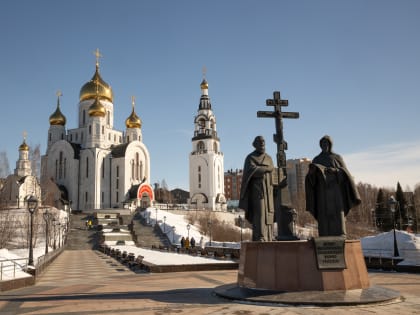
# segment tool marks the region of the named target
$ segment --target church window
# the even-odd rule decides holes
[[[213,147],[214,152],[218,152],[218,146],[216,142],[214,142]]]
[[[127,142],[130,142],[130,138],[131,137],[127,136]]]
[[[140,164],[140,178],[143,179],[144,178],[143,173],[143,161],[141,161]]]
[[[118,204],[119,200],[119,195],[117,190],[116,192],[116,201]]]
[[[90,124],[89,126],[89,135],[93,134],[92,133],[92,128]]]
[[[58,178],[61,179],[63,174],[63,153],[64,152],[60,151],[59,156],[59,174]]]
[[[102,161],[101,169],[102,171],[102,178],[104,178],[105,174],[105,156]]]
[[[103,125],[102,128],[102,134],[105,134],[105,129]]]
[[[88,178],[89,172],[89,160],[87,156],[86,158],[86,178]]]
[[[65,139],[64,138],[64,134],[62,132],[61,136],[61,140]]]
[[[88,193],[86,190],[85,195],[85,203],[89,202],[88,201]]]
[[[107,111],[107,124],[110,125],[110,111]]]
[[[197,151],[200,153],[204,152],[205,148],[204,142],[200,141],[199,143],[198,141],[197,147]]]
[[[86,121],[86,112],[87,111],[83,110],[82,117],[82,124],[85,125]]]
[[[66,166],[67,162],[66,158],[64,158],[63,171],[63,178],[66,178]]]
[[[134,176],[134,168],[135,168],[134,164],[134,160],[133,159],[130,161],[131,167],[131,177],[133,181],[135,177]]]
[[[58,177],[58,160],[56,160],[55,163],[55,178],[57,181]]]
[[[201,166],[198,166],[198,188],[201,188]]]
[[[116,181],[116,189],[119,189],[119,178],[117,178]]]
[[[82,131],[81,136],[81,141],[83,141],[84,137],[84,133]]]
[[[117,166],[116,169],[116,177],[119,177],[119,166]]]
[[[73,139],[73,135],[71,133],[70,135],[70,141],[74,140]]]
[[[108,139],[110,142],[111,138],[111,133],[108,133]]]
[[[137,151],[136,155],[136,159],[135,172],[136,172],[135,177],[136,180],[139,180],[139,167],[140,169],[139,160],[139,154]]]
[[[102,190],[101,195],[101,202],[104,203],[104,193]]]
[[[123,137],[119,136],[119,142],[122,143],[122,138]]]
[[[49,134],[49,141],[53,140],[52,139],[52,136],[50,132]]]

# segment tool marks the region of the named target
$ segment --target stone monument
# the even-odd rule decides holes
[[[323,205],[313,201],[315,217],[321,221],[321,237],[311,240],[293,240],[289,222],[281,222],[288,216],[284,214],[285,209],[291,208],[287,190],[286,161],[285,152],[287,145],[283,138],[282,118],[299,118],[299,113],[285,113],[281,111],[281,106],[288,106],[288,101],[280,99],[280,92],[274,92],[274,99],[266,101],[266,105],[276,107],[273,112],[258,111],[258,117],[271,117],[276,119],[276,133],[273,140],[277,145],[277,162],[278,180],[275,186],[275,192],[276,221],[279,226],[279,233],[277,237],[281,242],[253,238],[253,242],[242,242],[241,247],[237,283],[219,287],[215,289],[216,294],[227,298],[257,302],[299,304],[326,305],[340,305],[359,304],[388,301],[400,298],[399,292],[383,288],[370,287],[367,270],[359,240],[345,240],[342,226],[336,230],[327,228],[325,234],[323,225],[325,220],[321,214],[320,206],[328,208],[337,198],[325,198]],[[319,179],[312,182],[311,176],[326,176],[325,172],[332,172],[333,176],[340,174],[347,181],[347,185],[351,185],[350,181],[351,177],[346,170],[344,162],[334,166],[335,170],[325,170],[331,167],[320,158],[314,158],[314,167],[321,170],[311,170],[308,179],[308,184],[312,184],[314,193],[323,193],[322,189],[327,190],[322,186],[317,188],[316,183]],[[270,163],[261,163],[259,171],[268,180],[272,171]],[[335,203],[333,209],[340,208],[344,213],[359,201],[357,192],[352,192],[353,202],[339,208]],[[339,160],[338,155],[332,155],[330,141],[327,160]],[[254,143],[258,156],[262,156],[261,143]],[[245,174],[246,180],[252,181],[252,176]],[[337,194],[336,190],[327,193]],[[314,200],[318,200],[319,196],[315,195]],[[251,187],[248,182],[245,189]],[[324,175],[317,173],[324,171]],[[264,188],[264,192],[270,191]],[[327,226],[332,224],[327,222]],[[326,178],[330,179],[328,174]]]

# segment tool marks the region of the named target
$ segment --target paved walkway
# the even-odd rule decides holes
[[[83,315],[102,314],[189,314],[218,314],[255,315],[285,314],[289,315],[302,314],[324,314],[328,315],[355,314],[382,314],[386,315],[409,314],[420,314],[420,274],[382,273],[370,273],[370,279],[373,284],[400,291],[404,301],[383,305],[370,305],[354,307],[298,307],[275,305],[254,305],[237,303],[219,298],[213,294],[213,288],[225,284],[235,282],[237,271],[218,271],[146,274],[134,273],[108,256],[94,250],[67,250],[54,261],[37,281],[35,286],[0,293],[0,315],[21,314],[79,314]]]

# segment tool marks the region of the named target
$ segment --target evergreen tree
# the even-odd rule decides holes
[[[395,199],[398,201],[399,207],[397,207],[395,215],[396,215],[396,219],[397,225],[399,229],[405,229],[404,224],[408,223],[407,222],[407,203],[405,198],[404,193],[399,182],[398,181]]]
[[[375,214],[376,216],[376,225],[380,231],[387,231],[391,229],[392,223],[391,223],[389,218],[389,214],[387,210],[387,205],[384,192],[383,191],[381,187],[378,192],[376,202]]]

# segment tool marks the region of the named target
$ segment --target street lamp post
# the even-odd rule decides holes
[[[189,240],[189,238],[190,224],[187,224],[188,238]]]
[[[396,233],[395,224],[396,226],[395,217],[395,213],[397,209],[398,207],[399,209],[399,202],[393,197],[395,196],[391,196],[388,201],[389,207],[390,210],[392,214],[393,224],[393,230],[394,248],[394,257],[398,257],[399,255],[398,247],[397,244]]]
[[[53,233],[54,233],[53,248],[55,251],[56,247],[56,220],[54,217],[52,221],[54,230]]]
[[[48,223],[50,219],[50,214],[47,209],[43,214],[43,217],[45,221],[45,229],[46,233],[45,240],[46,245],[45,246],[45,254],[49,253],[48,252],[48,238],[49,230],[48,232],[49,225]]]
[[[210,238],[209,245],[212,246],[212,222],[210,221],[208,221],[209,232]]]
[[[27,200],[27,207],[30,214],[30,235],[29,252],[28,265],[34,266],[33,257],[33,216],[34,212],[36,209],[38,204],[38,200],[35,196],[31,195]]]
[[[242,215],[239,215],[238,220],[239,220],[240,230],[240,239],[242,243],[243,239],[243,233],[242,228],[243,230],[243,220],[242,222],[243,218],[240,216]]]
[[[59,238],[58,243],[58,247],[61,247],[61,224],[62,223],[58,222],[58,234]]]

